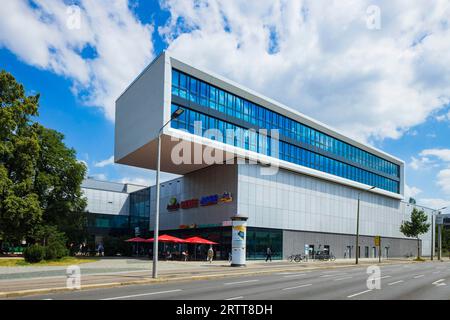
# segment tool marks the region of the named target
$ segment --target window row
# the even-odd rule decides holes
[[[298,122],[284,116],[215,87],[195,78],[173,69],[172,72],[172,94],[179,97],[218,111],[247,122],[252,125],[267,129],[278,129],[281,135],[304,143],[313,146],[369,168],[397,177],[399,177],[399,166],[386,160],[304,125]]]
[[[282,141],[278,141],[254,130],[249,130],[235,125],[186,108],[182,108],[186,111],[179,117],[171,122],[172,128],[185,130],[192,134],[198,135],[232,145],[237,147],[267,155],[286,161],[297,164],[344,178],[380,188],[395,193],[399,193],[399,183],[393,180],[356,167],[324,156],[316,153]],[[172,112],[181,107],[176,105],[172,105]]]

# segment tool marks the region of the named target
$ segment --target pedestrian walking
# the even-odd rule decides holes
[[[102,243],[99,243],[98,248],[98,255],[100,256],[104,256],[104,247]]]
[[[212,246],[210,246],[209,250],[208,248],[207,258],[210,263],[212,263],[214,254],[214,252],[212,248]]]
[[[270,261],[271,262],[272,262],[272,258],[271,255],[272,257],[272,252],[270,247],[267,247],[266,254],[266,261],[265,259],[266,263],[269,259]]]

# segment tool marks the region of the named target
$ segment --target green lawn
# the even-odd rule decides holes
[[[64,266],[75,265],[97,261],[99,259],[91,258],[82,258],[70,257],[66,257],[58,260],[46,261],[40,261],[42,262],[32,264],[27,262],[22,258],[0,258],[0,267],[4,267],[27,266]]]

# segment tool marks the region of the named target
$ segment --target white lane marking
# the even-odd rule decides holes
[[[180,289],[175,289],[177,290],[172,290],[166,291],[156,292],[140,294],[124,296],[109,298],[105,298],[100,300],[115,300],[131,298],[139,297],[144,296],[154,295],[168,293],[183,291]]]
[[[440,271],[437,271],[433,272],[433,274],[437,274],[442,272]]]
[[[257,282],[259,281],[257,278],[256,280],[252,280],[242,281],[236,282],[224,283],[224,285],[228,285],[241,284],[246,283]]]
[[[432,283],[432,284],[436,286],[440,286],[447,285],[441,281],[445,281],[445,279],[440,279]]]
[[[393,276],[387,275],[385,276],[379,277],[377,278],[372,279],[374,280],[379,280],[389,278]]]
[[[51,298],[47,298],[45,299],[41,299],[44,300],[54,300]]]
[[[418,275],[413,277],[415,279],[419,278],[424,277],[423,273],[422,275]]]
[[[394,285],[399,283],[403,283],[405,281],[403,280],[398,280],[400,281],[396,281],[388,284],[389,286]]]
[[[335,281],[339,281],[354,278],[352,276],[348,276],[346,277],[335,279],[333,280]]]
[[[306,274],[307,273],[300,273],[296,274],[293,274],[284,276],[284,278],[288,278],[302,276]]]
[[[370,288],[369,290],[367,290],[357,293],[347,296],[347,298],[351,298],[365,293],[372,291]]]
[[[318,277],[320,278],[333,277],[337,275],[333,274],[330,274],[332,275],[324,275]]]
[[[226,300],[234,300],[243,299],[243,296],[239,296],[237,297],[236,297],[225,299]]]
[[[284,288],[281,290],[289,290],[301,288],[310,286],[313,284],[302,284],[304,285],[295,286],[295,287]]]

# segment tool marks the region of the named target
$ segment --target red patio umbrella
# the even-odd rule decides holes
[[[132,238],[124,241],[127,242],[137,242],[137,243],[141,242],[145,242],[148,240],[138,237],[134,238]]]
[[[139,243],[143,243],[147,242],[146,239],[145,239],[138,237],[134,237],[136,238],[132,238],[124,241],[126,242],[130,242],[137,243],[136,248],[137,252],[136,252],[139,257]]]
[[[194,244],[194,258],[196,261],[197,245],[198,244],[207,244],[211,245],[218,244],[218,243],[199,237],[191,237],[186,239],[185,238],[185,243]]]
[[[191,237],[186,239],[185,238],[185,243],[196,244],[205,244],[214,245],[218,244],[218,243],[205,239],[204,239],[200,237]]]
[[[158,241],[161,242],[184,243],[185,243],[185,240],[175,237],[168,235],[162,235],[158,237]],[[154,240],[154,238],[150,238],[152,239],[145,240],[145,242],[153,242]]]

